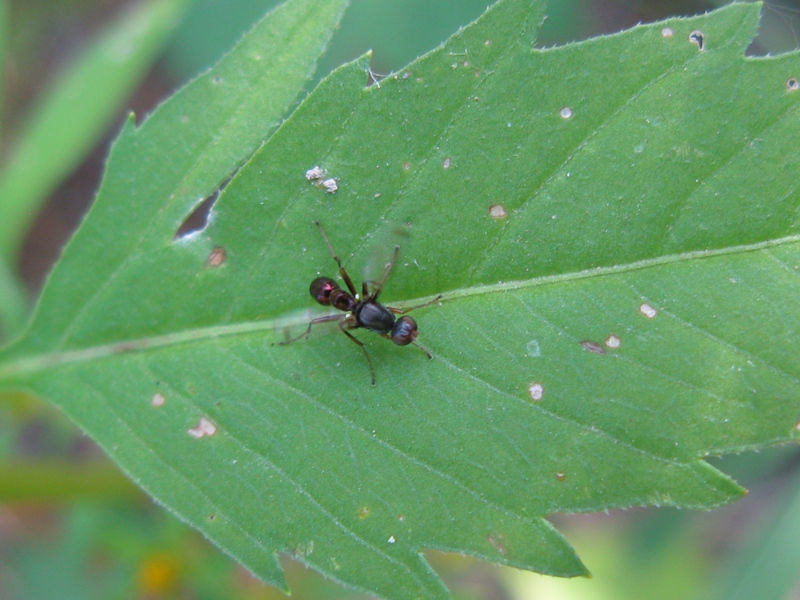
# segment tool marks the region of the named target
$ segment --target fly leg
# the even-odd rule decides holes
[[[403,309],[392,307],[386,307],[393,313],[402,315],[417,309],[431,305],[437,303],[442,297],[441,293],[433,299],[427,302],[407,308]]]
[[[338,325],[344,334],[360,347],[367,361],[370,370],[371,378],[371,383],[374,387],[376,384],[375,372],[374,369],[373,364],[364,344],[347,330],[349,324],[345,321],[343,321]]]
[[[341,322],[347,319],[348,315],[346,314],[336,314],[332,315],[328,315],[316,318],[310,321],[306,330],[298,336],[283,341],[278,343],[280,345],[287,345],[297,341],[306,337],[311,333],[312,327],[316,324],[328,322],[334,322],[338,321]]]

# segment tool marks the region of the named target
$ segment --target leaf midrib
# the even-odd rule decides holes
[[[52,368],[109,357],[114,355],[159,348],[234,335],[244,335],[274,329],[277,319],[269,319],[189,329],[159,336],[120,341],[61,352],[36,354],[0,364],[0,383],[13,381],[25,376]],[[440,303],[459,299],[606,276],[657,267],[681,262],[714,258],[721,256],[755,252],[778,246],[800,242],[800,233],[761,242],[715,249],[686,252],[646,259],[629,263],[514,281],[468,287],[445,292]],[[421,304],[434,300],[434,295],[396,303],[400,308],[404,304]]]

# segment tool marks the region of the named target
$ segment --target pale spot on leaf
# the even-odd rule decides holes
[[[199,439],[206,436],[211,436],[215,434],[218,428],[210,421],[203,416],[196,427],[188,430],[189,435]]]

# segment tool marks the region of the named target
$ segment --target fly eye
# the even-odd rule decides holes
[[[309,290],[311,296],[319,303],[326,306],[330,304],[331,300],[331,295],[334,291],[339,289],[338,284],[332,279],[325,277],[317,277],[311,284]]]
[[[411,317],[405,316],[401,316],[395,323],[392,329],[391,339],[396,344],[402,346],[412,343],[416,338],[418,334],[417,325],[415,321]]]

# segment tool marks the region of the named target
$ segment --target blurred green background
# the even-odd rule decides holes
[[[263,585],[143,495],[107,462],[94,445],[53,409],[32,398],[17,396],[0,400],[0,599],[213,598],[284,598],[284,593]],[[594,574],[590,580],[557,580],[443,553],[429,553],[429,559],[458,599],[647,599],[800,598],[800,452],[793,446],[713,460],[750,490],[748,498],[710,513],[647,508],[593,515],[553,517]],[[195,0],[154,66],[123,105],[95,147],[53,193],[27,235],[16,266],[32,303],[63,246],[87,209],[99,184],[105,153],[129,110],[142,117],[183,83],[215,62],[274,2],[270,0]],[[0,31],[6,47],[0,126],[0,159],[6,161],[32,107],[83,48],[133,1],[113,0],[0,0],[0,16],[7,11],[8,29]],[[372,70],[381,76],[399,69],[481,14],[490,0],[354,0],[319,70],[319,76],[372,48]],[[553,0],[538,45],[551,46],[628,28],[638,23],[705,12],[725,2],[685,0]],[[793,50],[800,45],[800,2],[769,2],[763,9],[761,32],[749,52],[756,56]],[[294,599],[363,598],[340,588],[282,556]]]

